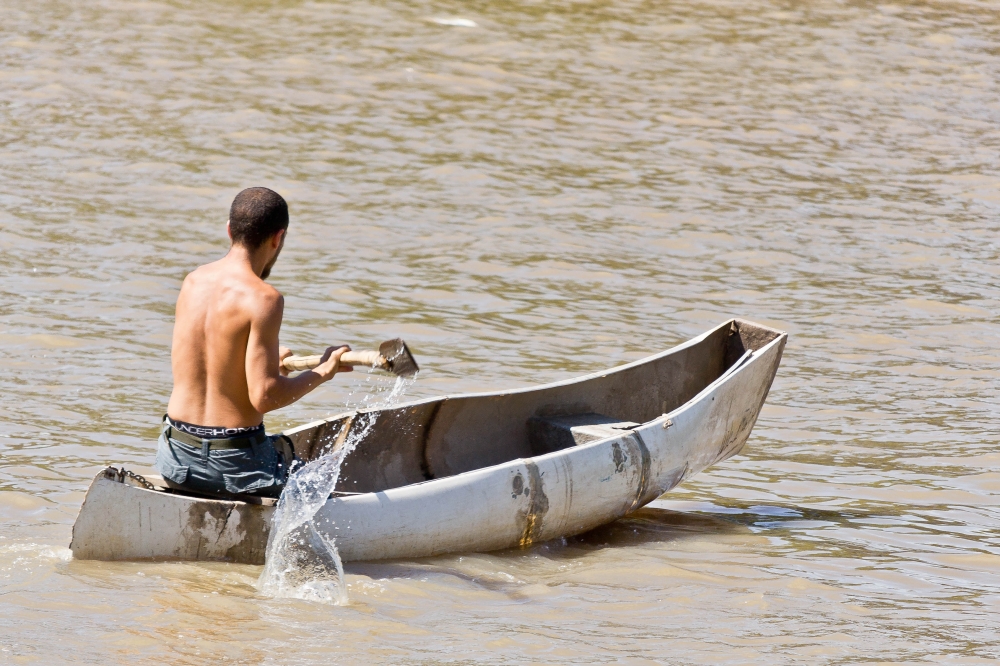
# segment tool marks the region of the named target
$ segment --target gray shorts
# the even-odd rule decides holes
[[[282,435],[231,438],[227,439],[200,439],[173,429],[165,422],[158,443],[155,467],[165,480],[196,492],[212,494],[250,494],[277,497],[286,483],[290,469],[294,466],[296,459],[289,440]]]

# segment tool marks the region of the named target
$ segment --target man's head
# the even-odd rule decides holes
[[[229,233],[234,245],[241,245],[253,254],[263,248],[275,254],[268,261],[261,276],[266,279],[280,252],[289,221],[288,205],[279,194],[267,188],[253,187],[241,191],[234,200],[230,209],[229,226]]]

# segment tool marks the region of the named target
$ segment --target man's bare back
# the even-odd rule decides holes
[[[263,414],[290,404],[339,372],[349,371],[350,367],[338,368],[339,356],[349,348],[328,348],[324,364],[293,378],[287,377],[279,362],[292,352],[279,346],[279,333],[283,312],[283,296],[264,280],[282,248],[286,231],[282,229],[254,250],[235,242],[224,258],[198,268],[185,278],[177,302],[172,347],[172,365],[174,384],[167,412],[173,420],[227,428],[246,428],[261,425]]]

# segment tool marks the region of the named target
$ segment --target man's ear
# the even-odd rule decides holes
[[[227,231],[227,234],[231,241],[232,241],[231,221],[227,219],[226,227]]]
[[[281,244],[288,229],[282,229],[274,234],[271,240],[272,248],[276,249],[281,246]]]

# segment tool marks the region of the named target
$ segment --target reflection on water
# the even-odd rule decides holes
[[[0,39],[0,419],[0,660],[124,661],[312,663],[338,654],[365,661],[609,662],[646,659],[720,663],[995,660],[1000,563],[1000,498],[997,214],[1000,202],[997,12],[989,3],[568,2],[527,3],[149,2],[9,1],[3,5]],[[519,551],[347,566],[350,605],[335,607],[258,595],[259,568],[207,563],[96,563],[65,560],[71,526],[91,477],[107,462],[148,469],[170,385],[168,352],[174,299],[184,272],[225,252],[224,214],[239,188],[270,185],[290,199],[293,226],[272,280],[287,296],[283,343],[305,354],[342,341],[361,346],[401,335],[422,362],[412,397],[529,385],[574,376],[663,350],[736,314],[790,331],[790,341],[768,403],[744,453],[709,470],[634,516],[586,535]],[[342,377],[267,421],[272,430],[334,413],[365,381]]]

